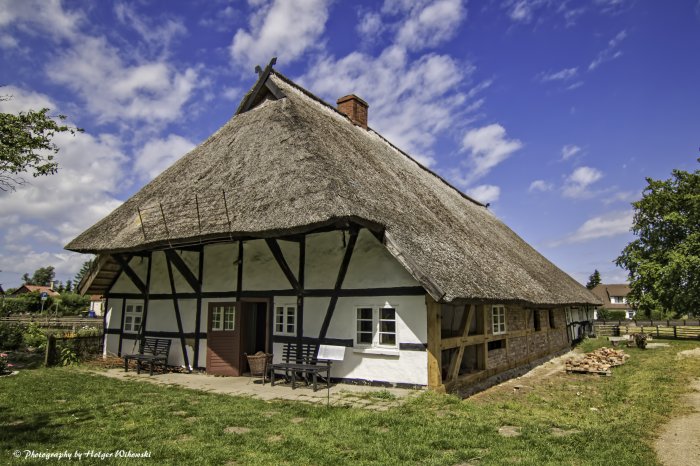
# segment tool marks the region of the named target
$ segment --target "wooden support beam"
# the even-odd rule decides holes
[[[191,372],[188,354],[187,354],[185,337],[183,336],[184,331],[179,306],[179,301],[176,296],[176,292],[174,279],[170,257],[166,253],[166,262],[170,285],[173,295],[173,304],[179,336],[185,366],[189,372]]]
[[[178,270],[183,277],[195,293],[201,293],[201,285],[190,269],[184,261],[180,256],[175,250],[170,249],[164,251],[168,261],[172,263]],[[175,291],[173,288],[173,294]]]
[[[487,370],[488,366],[488,344],[486,340],[482,344],[482,351],[480,357],[479,365],[479,369]],[[491,316],[489,310],[490,310],[488,305],[481,305],[483,318],[483,328],[485,336],[487,334],[488,324],[488,320]],[[493,336],[493,330],[490,335]]]
[[[444,391],[444,386],[442,381],[441,358],[441,349],[440,345],[441,339],[441,304],[435,301],[430,295],[426,295],[427,319],[427,331],[428,379],[428,388],[437,391]]]
[[[266,242],[276,261],[289,282],[294,289],[300,291],[301,289],[299,282],[286,261],[279,245],[275,239],[266,238]]]
[[[450,381],[457,378],[462,362],[465,349],[465,345],[463,342],[457,349],[450,362],[450,365],[448,369],[448,375],[447,380]],[[461,323],[460,325],[461,333],[461,339],[463,340],[467,338],[475,312],[475,305],[465,305]]]
[[[358,235],[358,230],[353,228],[347,245],[346,247],[344,256],[340,266],[334,289],[334,293],[331,297],[319,334],[319,340],[323,340],[326,337],[338,298],[338,293],[342,286],[354,249]]]
[[[194,361],[194,367],[199,368],[199,352],[200,340],[199,336],[201,324],[202,300],[202,294],[201,292],[197,294],[196,309],[195,326]],[[200,285],[200,291],[203,284],[204,258],[204,246],[199,247],[199,254],[198,281]]]
[[[130,266],[129,262],[131,258],[130,256],[125,257],[119,254],[112,255],[120,265],[124,273],[129,277],[132,282],[141,293],[144,294],[146,293],[146,286],[141,279]],[[150,262],[149,267],[150,269]]]

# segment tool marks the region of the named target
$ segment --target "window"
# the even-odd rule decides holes
[[[506,342],[505,338],[500,340],[492,341],[488,342],[487,347],[488,345],[488,351],[490,351],[498,349],[502,349],[506,348]]]
[[[533,312],[533,322],[535,331],[539,331],[541,330],[540,311],[536,309],[535,309],[531,312]]]
[[[275,306],[274,329],[274,333],[277,335],[296,335],[296,307],[291,305]]]
[[[356,344],[365,346],[397,347],[396,315],[396,309],[387,307],[374,308],[372,307],[360,307],[356,309]]]
[[[124,331],[131,333],[137,333],[140,331],[141,327],[143,311],[143,306],[139,304],[140,305],[134,305],[130,304],[126,306],[124,322]]]
[[[211,313],[211,331],[231,331],[235,330],[235,306],[231,305],[214,306]]]
[[[492,334],[502,334],[506,333],[505,307],[501,305],[492,307]]]
[[[549,326],[550,328],[554,328],[556,327],[555,322],[554,310],[553,309],[549,309],[548,312],[549,322]]]
[[[626,297],[622,296],[611,296],[610,299],[611,303],[614,304],[625,304],[628,302],[627,301]]]

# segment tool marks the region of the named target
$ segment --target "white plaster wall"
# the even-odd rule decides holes
[[[231,243],[218,243],[204,246],[204,272],[203,291],[207,292],[214,291],[235,291],[237,282],[238,241]]]
[[[291,285],[282,271],[271,252],[267,243],[263,240],[244,241],[243,264],[243,277],[242,290],[259,290],[290,289]]]
[[[344,253],[343,240],[343,236],[341,232],[337,231],[308,235],[306,239],[305,276],[305,288],[312,289],[329,289],[334,287],[335,283]],[[346,232],[346,245],[349,236]]]
[[[342,288],[353,289],[362,288],[385,287],[418,286],[417,282],[406,270],[368,230],[362,229],[359,234]]]
[[[106,328],[111,329],[119,329],[120,325],[122,301],[121,299],[109,299],[105,318]],[[106,334],[105,345],[104,344],[103,354],[117,355],[118,351],[119,335],[111,334]]]

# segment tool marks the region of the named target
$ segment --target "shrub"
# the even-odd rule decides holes
[[[82,296],[76,293],[64,293],[60,295],[59,307],[61,315],[78,315],[82,312],[86,312],[89,310],[90,302],[89,296]]]
[[[0,349],[11,350],[19,349],[22,345],[23,341],[23,334],[26,329],[24,325],[16,323],[4,322],[0,322]]]
[[[8,355],[4,353],[0,353],[0,375],[3,375],[11,373],[12,371],[13,364],[9,363],[7,356]]]
[[[19,314],[30,312],[28,304],[26,300],[19,297],[15,298],[5,298],[4,301],[2,312],[4,315]]]
[[[602,308],[598,310],[599,319],[606,320],[626,320],[626,312],[623,310],[614,310]]]
[[[47,338],[36,323],[30,323],[23,334],[23,341],[25,346],[35,348],[40,350],[44,350],[46,346]]]

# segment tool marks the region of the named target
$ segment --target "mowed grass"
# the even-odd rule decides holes
[[[528,378],[519,381],[524,388],[499,387],[465,401],[452,396],[426,393],[386,412],[355,408],[329,408],[294,402],[269,402],[132,381],[115,380],[74,368],[23,370],[16,376],[0,378],[0,464],[46,464],[45,460],[15,460],[12,454],[14,450],[59,451],[151,451],[149,460],[117,460],[125,465],[145,461],[155,464],[392,464],[540,464],[601,464],[648,465],[658,463],[651,445],[657,428],[671,416],[684,413],[681,397],[692,377],[700,377],[700,359],[676,359],[676,352],[699,346],[698,342],[670,342],[671,347],[645,350],[627,349],[632,356],[626,365],[613,369],[613,377],[558,374],[543,380]],[[503,426],[519,427],[520,436],[504,437],[497,432]],[[583,349],[587,351],[606,343],[602,339],[584,342]],[[82,464],[116,463],[83,458]]]

